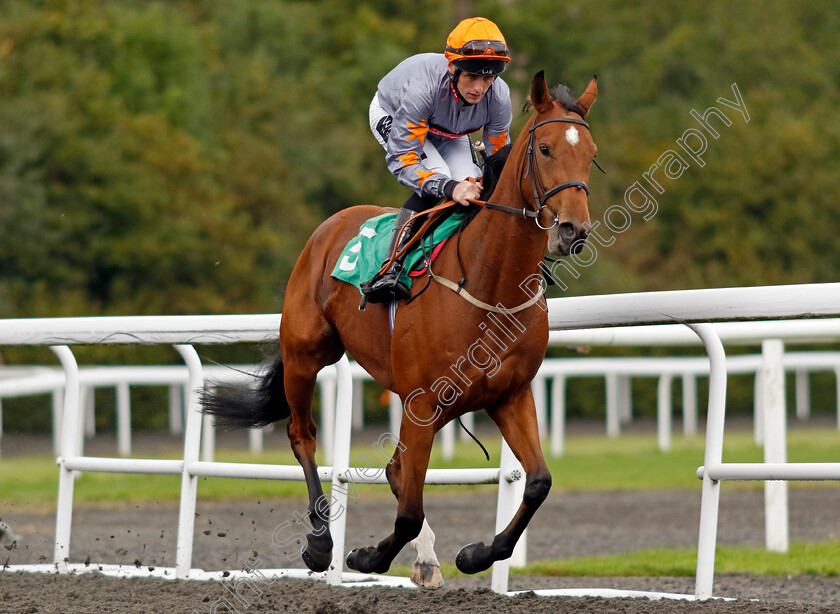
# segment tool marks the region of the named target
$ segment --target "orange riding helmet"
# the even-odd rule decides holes
[[[468,73],[478,75],[495,76],[502,73],[511,59],[504,37],[496,24],[486,18],[475,17],[461,21],[449,35],[446,42],[445,56],[459,69]]]

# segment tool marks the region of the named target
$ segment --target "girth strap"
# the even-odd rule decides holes
[[[435,275],[429,268],[428,275],[434,280],[462,297],[468,302],[478,307],[491,312],[502,314],[515,314],[536,304],[543,296],[544,292],[541,285],[541,291],[525,302],[521,304],[511,308],[498,307],[479,300],[458,284],[446,278]]]

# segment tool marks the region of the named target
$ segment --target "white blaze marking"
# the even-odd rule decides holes
[[[572,126],[568,128],[565,135],[567,140],[572,146],[576,145],[579,141],[579,136],[578,132],[576,128]]]

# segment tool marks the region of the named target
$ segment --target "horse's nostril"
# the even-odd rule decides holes
[[[571,246],[570,251],[571,254],[578,254],[582,252],[585,242],[585,237],[577,239]]]
[[[574,227],[570,222],[566,222],[559,225],[559,233],[562,240],[568,243],[574,240],[576,236],[576,232]]]

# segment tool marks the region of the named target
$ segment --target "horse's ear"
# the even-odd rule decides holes
[[[577,101],[577,104],[582,110],[585,117],[588,113],[597,96],[597,75],[593,75],[592,79],[584,92]]]
[[[552,99],[547,86],[544,75],[544,71],[540,70],[534,77],[532,81],[529,99],[535,110],[539,113],[546,113],[551,110],[553,104]]]

